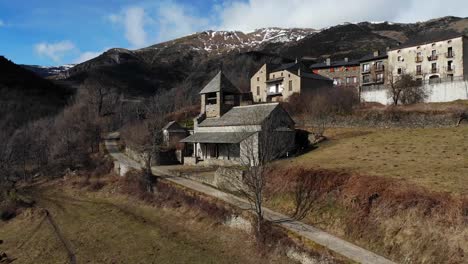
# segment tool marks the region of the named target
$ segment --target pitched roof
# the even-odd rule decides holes
[[[191,143],[238,143],[246,139],[252,135],[257,132],[199,132],[181,140],[180,142]]]
[[[227,126],[257,125],[260,125],[278,106],[279,108],[279,103],[270,103],[266,104],[262,104],[243,106],[234,107],[229,111],[222,116],[218,118],[208,118],[199,124],[200,127]]]
[[[291,63],[283,64],[279,66],[274,70],[272,72],[287,70],[295,74],[299,75],[298,70],[301,69],[300,76],[301,77],[310,79],[323,80],[332,81],[332,80],[324,76],[308,72],[309,70],[303,63],[299,62],[293,62]],[[266,82],[271,82],[278,81],[282,79],[282,77],[278,77],[280,78],[272,79],[271,79]]]
[[[311,79],[322,80],[329,81],[333,82],[333,80],[329,78],[318,74],[306,72],[301,72],[301,75],[299,76]]]
[[[183,132],[188,131],[178,123],[175,121],[171,121],[163,127],[162,130],[166,130],[174,132]]]
[[[200,94],[203,94],[222,91],[225,92],[231,93],[240,94],[240,92],[237,87],[235,87],[232,83],[222,72],[223,71],[219,71],[217,75],[200,91]]]
[[[331,61],[330,65],[326,65],[328,64],[325,62],[317,63],[313,64],[308,68],[313,69],[328,68],[344,66],[356,66],[360,64],[359,60],[351,60],[349,61],[341,60],[339,61]]]
[[[381,52],[378,56],[374,56],[374,53],[373,53],[366,55],[359,60],[360,62],[364,62],[368,61],[384,59],[388,58],[388,56],[386,52]]]
[[[452,31],[439,31],[428,34],[419,35],[408,41],[399,46],[394,47],[389,50],[397,50],[405,48],[423,45],[441,41],[448,40],[461,37],[467,38],[467,36],[461,33],[456,32]]]

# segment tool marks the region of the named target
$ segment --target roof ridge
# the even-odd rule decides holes
[[[272,103],[268,103],[256,104],[248,105],[240,106],[236,106],[232,108],[244,108],[257,106],[270,105],[279,105],[279,102],[273,102]]]

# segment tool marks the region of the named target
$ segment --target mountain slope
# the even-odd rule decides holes
[[[445,17],[424,22],[409,24],[381,22],[383,23],[365,22],[354,24],[348,23],[322,30],[306,29],[291,29],[271,28],[261,29],[248,33],[236,31],[205,31],[138,50],[112,49],[96,58],[73,67],[67,73],[68,79],[79,83],[95,74],[109,76],[113,81],[113,86],[118,87],[119,92],[126,93],[135,96],[145,96],[160,91],[172,91],[177,90],[185,96],[189,103],[197,100],[196,94],[215,72],[221,68],[242,89],[248,89],[249,77],[265,62],[281,62],[304,57],[311,57],[321,60],[325,57],[356,59],[377,49],[381,50],[402,43],[435,36],[442,33],[468,33],[468,18]]]
[[[0,92],[0,127],[4,130],[10,131],[19,127],[29,121],[41,118],[51,114],[57,113],[67,102],[73,92],[69,89],[42,78],[18,65],[15,64],[4,57],[0,56]]]

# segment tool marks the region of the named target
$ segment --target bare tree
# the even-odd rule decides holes
[[[247,128],[240,134],[243,138],[246,133],[253,133],[246,139],[242,140],[239,146],[240,150],[240,162],[245,168],[243,178],[240,183],[235,186],[238,192],[249,201],[250,205],[256,216],[256,231],[260,234],[264,217],[263,203],[264,201],[264,193],[267,180],[267,169],[270,162],[276,158],[286,155],[290,147],[294,141],[294,131],[287,127],[281,127],[282,123],[281,120],[273,120],[270,114],[261,124],[261,131],[251,132]],[[247,123],[252,123],[252,121],[257,121],[263,118],[260,111],[248,116],[243,117]]]
[[[314,185],[313,178],[306,174],[299,174],[295,181],[295,189],[294,193],[295,211],[292,217],[297,220],[303,220],[312,209],[315,201],[316,201],[318,193]]]
[[[387,92],[392,101],[395,106],[399,103],[406,104],[411,104],[415,103],[422,102],[427,98],[427,93],[424,88],[419,81],[415,80],[411,75],[407,74],[402,74],[397,76],[393,75],[393,71],[389,70],[387,81]]]

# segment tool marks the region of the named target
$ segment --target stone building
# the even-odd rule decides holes
[[[343,60],[339,61],[332,61],[328,57],[325,62],[312,64],[309,68],[315,74],[321,75],[329,78],[333,80],[333,84],[334,86],[358,88],[360,83],[360,62],[357,60],[350,61],[347,57]]]
[[[171,121],[162,128],[163,137],[164,141],[164,145],[168,147],[176,147],[177,144],[184,138],[189,134],[189,131],[178,123],[174,121]]]
[[[202,107],[200,115],[194,119],[194,133],[181,141],[186,144],[192,144],[193,150],[188,157],[184,157],[184,164],[221,165],[229,165],[246,164],[247,160],[258,159],[264,156],[267,149],[269,153],[269,159],[284,156],[295,148],[295,137],[294,122],[287,112],[283,109],[279,103],[269,103],[253,105],[239,106],[239,101],[233,99],[225,100],[226,96],[235,93],[234,85],[220,72],[201,92]],[[207,98],[217,98],[212,100]]]
[[[251,77],[251,90],[254,102],[273,102],[284,101],[294,94],[302,94],[310,92],[320,88],[332,87],[332,81],[325,77],[317,74],[309,73],[306,67],[301,63],[296,61],[292,63],[277,66],[269,64],[265,64]]]
[[[435,83],[445,81],[462,80],[468,77],[468,45],[468,37],[456,34],[451,36],[440,38],[430,39],[426,41],[406,44],[390,50],[388,53],[388,62],[393,76],[398,76],[404,74],[410,74],[416,79],[429,83]]]
[[[360,59],[360,70],[361,74],[360,81],[362,87],[365,87],[379,85],[385,85],[388,75],[387,71],[388,69],[388,57],[387,52],[375,51],[371,54],[367,55]]]

